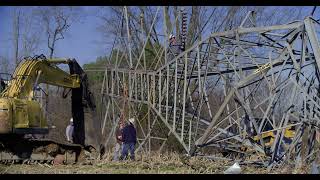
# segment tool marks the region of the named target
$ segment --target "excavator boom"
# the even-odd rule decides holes
[[[69,60],[59,61],[53,60],[39,60],[27,59],[21,63],[16,69],[10,84],[1,97],[15,98],[24,99],[30,99],[34,98],[34,90],[38,85],[43,83],[61,87],[74,88],[80,88],[80,82],[79,75],[75,74],[71,75],[62,70],[55,65],[59,64],[72,62]]]

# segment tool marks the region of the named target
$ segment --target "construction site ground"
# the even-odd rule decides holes
[[[38,163],[32,164],[10,164],[8,165],[0,164],[0,174],[223,174],[228,167],[232,166],[234,162],[219,160],[215,160],[215,161],[202,158],[196,158],[186,159],[174,153],[175,154],[163,155],[157,154],[152,156],[140,155],[137,156],[135,161],[125,161],[117,162],[111,161],[112,157],[109,153],[105,159],[106,160],[97,160],[87,164],[61,165],[42,164]],[[293,168],[286,167],[275,169],[269,172],[264,167],[260,167],[250,164],[245,165],[241,165],[241,174],[277,174],[308,173],[309,169],[303,169],[294,171]]]

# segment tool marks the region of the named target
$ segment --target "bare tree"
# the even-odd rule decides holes
[[[11,72],[9,71],[10,67],[9,69],[10,65],[9,60],[5,57],[4,56],[0,56],[0,73],[7,73]]]
[[[13,34],[14,50],[15,66],[16,67],[18,65],[19,61],[19,46],[20,30],[20,23],[21,13],[20,9],[16,8],[13,11]]]
[[[78,7],[39,7],[37,10],[37,14],[39,15],[45,29],[46,37],[47,41],[47,45],[49,49],[49,57],[52,58],[54,54],[56,46],[57,41],[64,39],[66,34],[73,22],[77,21],[79,18],[79,13],[80,11]]]
[[[41,41],[41,34],[42,30],[39,22],[34,18],[34,9],[33,7],[23,8],[21,20],[22,20],[21,44],[21,53],[22,57],[25,57],[33,55],[35,53],[39,46]]]
[[[12,35],[10,39],[13,43],[11,49],[13,49],[13,63],[14,67],[17,67],[20,62],[21,58],[22,57],[31,56],[37,49],[40,43],[41,36],[41,32],[42,30],[39,25],[40,25],[36,18],[34,18],[33,7],[13,7],[12,10],[12,31]],[[9,59],[11,58],[7,57],[5,58]]]
[[[44,27],[45,39],[49,50],[48,57],[53,58],[57,46],[57,42],[64,39],[72,24],[80,19],[81,15],[80,14],[82,7],[58,7],[54,6],[52,7],[36,7],[34,10],[34,16],[40,23]],[[49,116],[48,112],[50,104],[55,104],[56,99],[53,94],[50,93],[49,85],[47,84],[45,87],[46,94],[45,103],[43,106],[45,106],[45,116],[49,121],[50,125],[54,119],[48,118]],[[55,101],[49,104],[49,99]],[[29,40],[33,41],[32,36]]]

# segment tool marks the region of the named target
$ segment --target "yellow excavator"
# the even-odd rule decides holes
[[[47,59],[42,55],[24,59],[15,70],[12,78],[0,95],[0,161],[5,163],[20,162],[31,162],[35,161],[48,162],[54,162],[57,157],[63,157],[63,161],[67,163],[71,162],[73,163],[83,159],[85,151],[99,150],[100,142],[99,129],[99,123],[95,115],[95,107],[93,97],[88,87],[89,85],[87,77],[79,64],[73,59]],[[47,84],[60,87],[71,88],[72,113],[74,124],[74,128],[73,143],[66,142],[61,140],[41,138],[37,138],[31,135],[48,135],[50,128],[44,114],[44,110],[41,106],[35,94],[40,84]],[[67,64],[70,70],[70,74],[56,66],[60,64]]]

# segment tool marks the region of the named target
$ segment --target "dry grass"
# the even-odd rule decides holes
[[[222,174],[227,168],[233,164],[233,162],[221,161],[214,161],[202,158],[193,157],[189,159],[182,157],[175,153],[160,154],[154,153],[150,156],[140,154],[136,156],[136,161],[125,161],[117,162],[111,161],[111,153],[108,153],[104,160],[97,160],[90,165],[62,165],[54,166],[46,164],[24,165],[20,164],[12,165],[0,165],[0,173],[2,174],[6,173],[13,174]],[[241,166],[243,174],[261,174],[268,173],[265,168],[260,168],[249,165]],[[285,169],[273,171],[269,173],[289,173]]]

